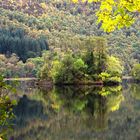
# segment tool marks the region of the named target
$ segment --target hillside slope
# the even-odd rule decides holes
[[[133,26],[128,29],[117,31],[113,33],[108,34],[104,33],[102,29],[100,29],[100,23],[98,26],[96,23],[95,9],[99,6],[95,3],[90,4],[86,3],[79,4],[75,4],[67,0],[53,0],[55,1],[47,0],[6,0],[4,1],[0,0],[0,16],[1,20],[0,33],[1,34],[0,41],[0,53],[8,54],[15,53],[24,61],[30,57],[35,57],[41,55],[41,50],[47,50],[49,45],[50,50],[55,51],[67,51],[67,49],[77,49],[75,44],[70,48],[67,44],[71,44],[70,41],[84,38],[87,36],[101,36],[105,37],[108,41],[109,47],[109,53],[118,56],[123,62],[126,67],[126,71],[130,71],[132,66],[135,61],[139,61],[140,52],[139,48],[140,44],[139,37],[140,39],[140,22],[138,21]],[[19,53],[24,50],[26,50],[23,56]],[[23,50],[19,49],[19,46],[25,46],[20,48],[24,49]],[[13,48],[10,50],[8,49]]]

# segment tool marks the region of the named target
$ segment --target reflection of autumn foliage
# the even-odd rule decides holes
[[[59,88],[57,87],[52,90],[48,91],[48,95],[47,97],[51,102],[51,107],[58,112],[63,108],[64,109],[66,109],[66,113],[69,110],[73,112],[77,112],[88,111],[93,114],[100,113],[99,110],[100,108],[105,109],[104,112],[108,113],[112,111],[112,112],[118,110],[121,102],[125,99],[124,98],[121,92],[122,91],[122,87],[121,86],[109,87],[92,87],[84,86],[86,87],[81,87],[77,88],[71,87],[67,87]]]
[[[93,126],[90,127],[92,127],[98,131],[106,128],[108,124],[107,125],[108,116],[110,112],[113,112],[119,109],[120,105],[124,98],[121,92],[122,89],[121,86],[115,86],[117,87],[113,87],[93,88],[88,88],[88,87],[84,89],[78,88],[69,88],[57,89],[51,94],[52,104],[53,105],[52,108],[57,111],[59,112],[63,108],[68,113],[72,113],[79,112],[82,114],[87,114],[88,118],[92,123]],[[110,92],[110,94],[107,94],[105,97],[103,93],[104,91],[105,93]],[[101,94],[102,92],[103,96],[99,94]]]
[[[50,140],[55,139],[53,138],[62,139],[61,135],[65,135],[67,139],[71,135],[76,136],[79,134],[83,134],[83,129],[86,132],[98,132],[104,130],[108,128],[108,120],[111,113],[115,111],[120,108],[114,109],[119,106],[123,99],[123,95],[122,95],[120,87],[113,87],[107,88],[103,90],[102,87],[89,87],[91,86],[83,87],[76,87],[70,86],[72,87],[54,87],[54,89],[46,90],[40,90],[32,94],[28,94],[28,103],[24,103],[21,108],[21,106],[17,106],[18,110],[21,110],[21,115],[17,116],[17,117],[21,118],[16,121],[24,120],[26,125],[25,126],[23,122],[22,128],[19,121],[19,123],[12,135],[19,139],[23,137],[30,140],[29,136],[32,136],[36,140],[37,135],[40,135],[40,139],[43,140],[48,136]],[[100,95],[99,92],[104,92],[104,90],[111,92],[112,93],[105,97]],[[37,115],[33,117],[33,113],[30,112],[31,108],[37,112],[40,116]],[[50,132],[46,137],[46,131]],[[45,113],[47,115],[46,120],[44,114]],[[34,102],[35,104],[29,105]],[[85,140],[83,137],[80,139]],[[41,105],[39,104],[43,105],[43,110]],[[40,114],[41,110],[43,113]],[[26,104],[26,107],[23,105]]]

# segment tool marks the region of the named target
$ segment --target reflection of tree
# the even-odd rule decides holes
[[[47,96],[45,96],[46,100],[46,106],[53,111],[57,113],[62,111],[63,110],[67,115],[71,114],[74,115],[78,113],[80,113],[81,116],[79,116],[87,119],[87,121],[85,120],[88,126],[91,127],[92,127],[97,130],[98,129],[103,129],[107,127],[107,121],[109,112],[114,111],[118,109],[120,104],[123,99],[123,97],[121,93],[121,86],[116,86],[118,87],[92,87],[94,88],[88,87],[82,87],[77,88],[73,87],[56,87],[52,90],[48,92],[47,91]],[[91,126],[91,121],[93,125]],[[88,125],[89,121],[90,123],[89,125]]]
[[[140,86],[137,84],[133,84],[131,85],[132,97],[135,98],[136,100],[140,100]]]
[[[107,123],[108,115],[109,112],[118,110],[121,102],[123,100],[123,96],[121,93],[121,86],[116,86],[118,87],[96,87],[92,88],[86,87],[82,88],[66,87],[61,88],[55,87],[57,88],[53,89],[53,93],[50,98],[52,102],[51,107],[58,112],[58,111],[62,110],[62,107],[67,113],[71,112],[75,113],[77,112],[83,114],[87,113],[86,114],[92,123],[94,128],[97,130],[98,129],[103,129],[107,127]]]
[[[17,123],[22,127],[23,124],[24,126],[27,122],[29,117],[30,119],[39,118],[41,116],[43,117],[44,116],[43,113],[43,106],[41,102],[33,100],[28,99],[28,98],[25,94],[19,101],[17,106],[14,109],[14,113],[16,116],[17,117],[16,122]]]
[[[47,91],[40,92],[33,95],[25,96],[21,98],[16,108],[17,110],[17,120],[22,120],[27,123],[22,124],[18,123],[13,134],[12,134],[16,140],[25,140],[23,139],[30,140],[32,139],[37,140],[37,139],[44,140],[46,139],[51,140],[57,139],[59,140],[65,137],[69,140],[71,136],[77,136],[81,134],[85,131],[89,132],[92,131],[97,131],[102,130],[107,128],[108,124],[108,116],[111,111],[115,111],[119,106],[123,98],[120,87],[105,88],[101,87],[78,87],[55,87],[54,89]],[[81,140],[91,140],[88,138],[82,137]],[[110,94],[103,96],[109,89]],[[43,110],[41,109],[43,104]],[[32,110],[34,112],[32,115]]]

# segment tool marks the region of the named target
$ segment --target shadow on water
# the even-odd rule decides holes
[[[20,98],[17,105],[14,109],[14,113],[16,116],[14,129],[11,137],[12,140],[47,140],[45,139],[52,140],[89,140],[95,138],[98,140],[103,134],[103,133],[107,131],[110,124],[110,120],[109,117],[110,113],[119,110],[121,103],[124,99],[122,92],[122,86],[112,87],[93,87],[89,86],[79,87],[72,87],[66,86],[64,87],[54,87],[53,89],[45,90],[40,90],[38,89],[34,90],[32,94],[27,94]]]

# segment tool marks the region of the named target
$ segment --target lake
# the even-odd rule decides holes
[[[139,140],[140,138],[140,86],[137,84],[123,84],[123,86],[109,87],[97,87],[93,86],[69,87],[68,86],[62,87],[57,87],[42,89],[40,89],[28,82],[21,82],[18,87],[16,94],[11,95],[11,98],[15,98],[17,100],[17,104],[14,108],[15,120],[14,118],[13,124],[14,124],[13,128],[8,135],[9,140]]]

